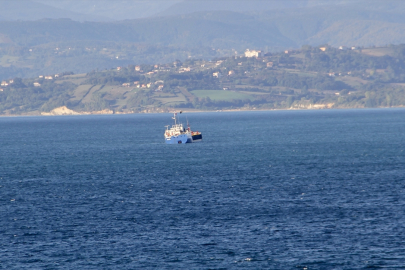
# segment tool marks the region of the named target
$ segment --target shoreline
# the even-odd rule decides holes
[[[116,115],[153,114],[171,114],[175,112],[182,111],[185,113],[210,113],[233,112],[250,112],[285,111],[318,111],[341,110],[371,110],[396,109],[405,108],[405,106],[393,106],[389,107],[365,108],[342,108],[308,109],[243,109],[221,110],[200,110],[188,111],[183,109],[175,110],[170,110],[167,112],[144,112],[122,113],[116,113],[84,112],[82,113],[78,112],[74,114],[69,114],[53,115],[48,113],[44,114],[26,114],[0,115],[0,118],[15,117],[46,117],[69,116],[97,116]]]

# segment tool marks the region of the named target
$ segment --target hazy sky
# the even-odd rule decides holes
[[[36,14],[29,13],[36,13],[38,17],[47,17],[51,18],[60,17],[66,17],[81,21],[79,14],[90,16],[82,17],[87,20],[100,21],[119,20],[143,18],[154,16],[158,16],[184,14],[201,11],[226,10],[239,12],[261,10],[310,7],[328,4],[338,5],[351,3],[364,0],[291,0],[21,0],[17,1],[13,0],[0,0],[0,18],[7,19],[29,19]],[[13,13],[13,16],[7,16],[6,11]]]

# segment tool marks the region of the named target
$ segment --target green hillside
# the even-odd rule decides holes
[[[248,99],[248,100],[252,101],[256,100],[255,96],[244,93],[242,91],[228,90],[193,90],[189,92],[196,97],[201,99],[204,98],[210,98],[210,100],[215,101],[228,101],[228,102],[236,99],[237,100],[244,100]]]
[[[117,113],[150,112],[158,112],[176,109],[191,110],[256,109],[313,109],[405,106],[405,45],[348,50],[329,47],[317,47],[305,46],[298,50],[280,53],[270,53],[258,58],[249,58],[238,56],[217,58],[210,61],[198,59],[151,65],[128,66],[74,75],[68,72],[28,79],[16,78],[4,81],[0,93],[0,115],[39,114],[64,106],[77,112],[86,113],[107,110]],[[11,59],[1,59],[6,62]]]
[[[113,67],[134,64],[166,63],[179,59],[183,61],[190,58],[206,60],[242,52],[248,48],[260,49],[267,52],[278,52],[286,49],[296,49],[307,44],[312,45],[327,44],[337,47],[342,45],[349,46],[382,46],[405,43],[405,20],[402,10],[405,5],[398,1],[379,10],[372,7],[378,7],[377,2],[371,2],[366,7],[363,0],[351,5],[320,6],[316,4],[310,8],[284,8],[279,10],[242,12],[222,11],[200,12],[190,14],[111,22],[80,22],[67,19],[45,19],[34,21],[0,21],[0,79],[15,77],[31,77],[43,74],[59,73],[68,70],[78,74],[95,69],[109,69]]]

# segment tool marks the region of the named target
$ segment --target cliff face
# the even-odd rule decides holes
[[[78,115],[80,114],[76,112],[67,108],[66,106],[62,106],[54,109],[48,113],[44,112],[41,113],[41,115]]]
[[[115,113],[111,110],[106,109],[101,111],[85,112],[77,112],[69,109],[65,106],[61,106],[63,107],[59,107],[52,110],[48,113],[46,112],[42,112],[41,115],[48,116],[68,115],[82,115],[101,114],[111,114]]]

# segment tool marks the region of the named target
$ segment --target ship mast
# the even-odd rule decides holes
[[[174,119],[175,123],[175,125],[177,125],[177,121],[176,116],[177,113],[174,113],[174,116],[171,118]]]

